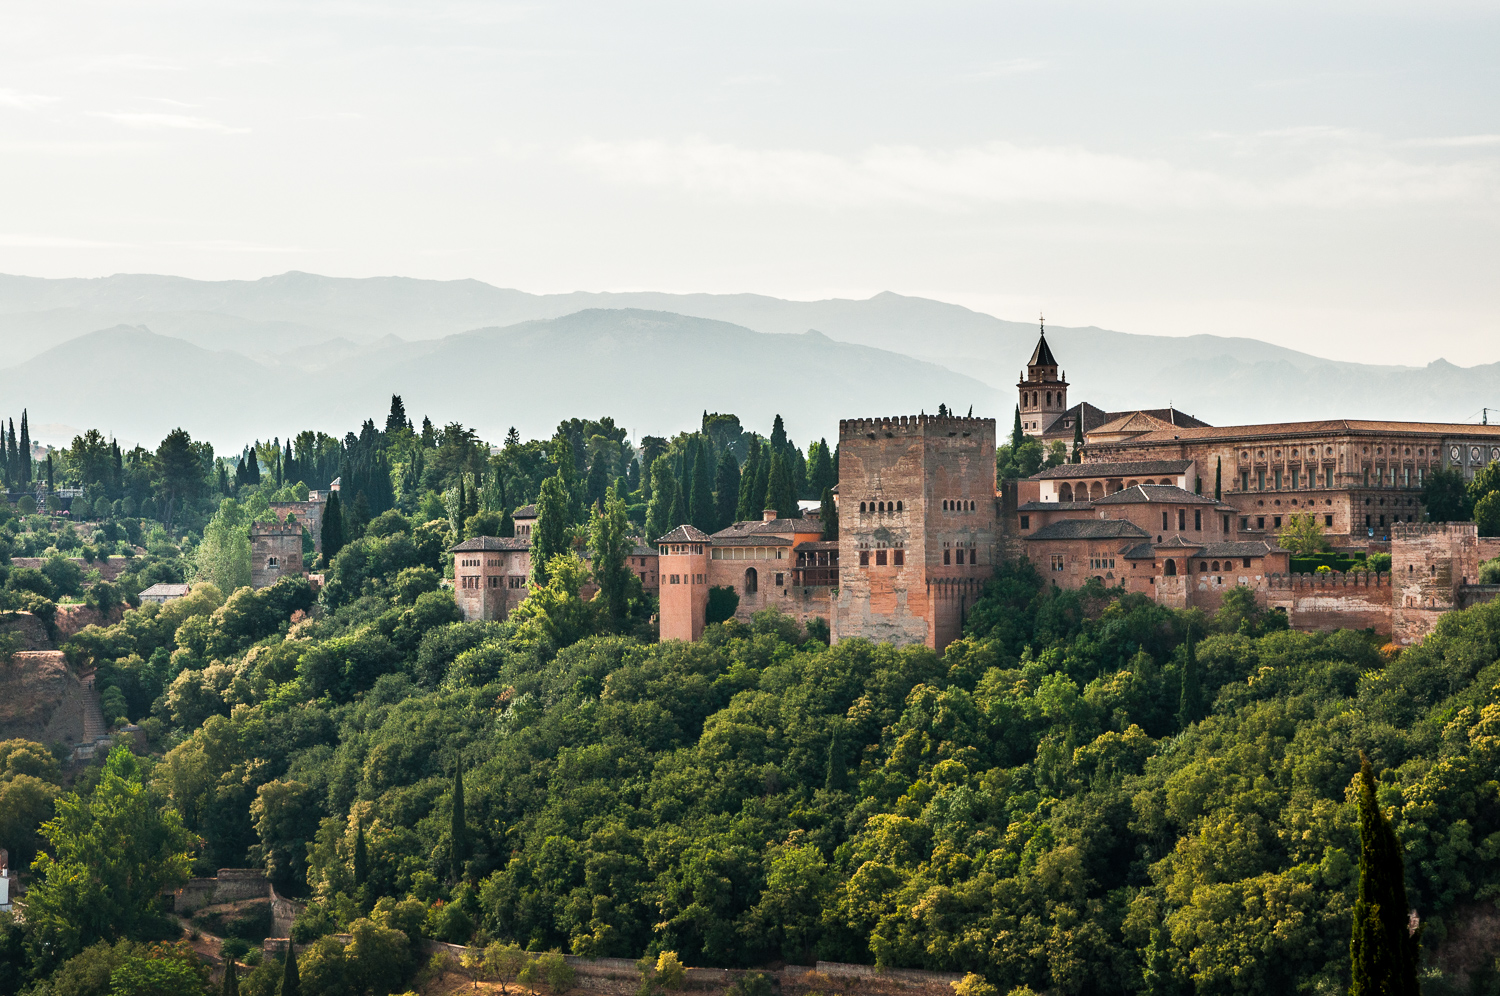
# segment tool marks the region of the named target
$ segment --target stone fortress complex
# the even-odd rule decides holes
[[[1146,594],[1167,606],[1215,611],[1228,589],[1247,586],[1263,606],[1285,610],[1293,628],[1372,628],[1401,643],[1420,641],[1442,613],[1500,593],[1475,583],[1480,562],[1500,554],[1500,540],[1478,538],[1474,523],[1424,524],[1420,495],[1426,476],[1438,468],[1458,467],[1467,478],[1500,455],[1500,426],[1344,420],[1216,427],[1170,408],[1110,413],[1086,403],[1068,405],[1068,384],[1043,332],[1018,387],[1022,432],[1042,442],[1077,446],[1079,459],[997,487],[995,419],[923,415],[843,420],[839,428],[838,540],[824,541],[817,518],[778,518],[775,509],[710,535],[684,524],[658,539],[661,639],[696,640],[704,630],[711,588],[731,587],[739,597],[737,619],[772,606],[802,621],[824,620],[833,640],[858,638],[943,648],[961,633],[965,616],[999,561],[1025,557],[1059,587],[1076,588],[1092,579]],[[1392,554],[1390,572],[1295,576],[1277,537],[1290,515],[1312,515],[1337,550]]]

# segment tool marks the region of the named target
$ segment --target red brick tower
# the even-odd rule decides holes
[[[1066,395],[1068,384],[1060,374],[1058,364],[1045,338],[1045,327],[1043,319],[1039,341],[1030,359],[1025,376],[1017,385],[1019,393],[1019,406],[1023,432],[1030,437],[1040,437],[1068,410]]]
[[[834,609],[834,639],[861,638],[899,644],[923,643],[939,651],[960,634],[966,610],[972,606],[984,581],[993,574],[998,536],[994,419],[922,415],[840,421],[839,544],[839,590]]]
[[[661,641],[672,640],[696,641],[701,638],[706,621],[709,585],[709,537],[691,525],[682,525],[657,540],[659,556],[659,637]]]

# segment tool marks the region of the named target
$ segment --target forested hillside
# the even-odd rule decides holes
[[[1397,651],[1364,633],[1292,634],[1240,589],[1213,618],[1096,587],[1061,593],[1023,564],[1002,567],[947,652],[826,640],[773,613],[712,626],[700,644],[654,642],[649,602],[617,556],[640,518],[726,514],[719,495],[770,487],[807,492],[830,470],[834,454],[706,415],[702,432],[653,443],[649,474],[609,422],[563,424],[551,443],[511,441],[493,458],[459,427],[423,432],[395,406],[387,423],[328,447],[250,449],[228,464],[200,460],[200,492],[172,506],[160,454],[139,457],[143,499],[96,480],[99,544],[112,524],[152,542],[119,594],[131,598],[147,569],[198,580],[189,598],[131,609],[117,624],[84,630],[63,647],[74,666],[95,668],[113,719],[139,721],[151,753],[68,774],[42,744],[0,744],[0,828],[31,872],[24,923],[0,917],[0,993],[109,993],[84,981],[158,970],[189,993],[205,986],[181,948],[144,946],[177,935],[153,896],[217,867],[264,866],[279,890],[309,903],[293,930],[299,942],[350,932],[355,944],[313,943],[300,957],[304,992],[400,992],[417,969],[422,938],[633,958],[671,951],[689,965],[753,966],[820,959],[979,973],[993,986],[1071,994],[1343,992],[1361,843],[1354,782],[1364,750],[1406,850],[1407,893],[1422,924],[1427,992],[1494,992],[1493,956],[1452,958],[1445,943],[1500,891],[1500,799],[1494,779],[1500,719],[1500,604],[1448,615],[1424,645]],[[293,577],[256,592],[234,583],[240,538],[269,497],[342,467],[349,509],[320,591]],[[505,527],[514,505],[537,496],[543,506],[533,545],[555,543],[529,598],[507,623],[462,623],[443,579],[454,538]],[[10,544],[57,542],[77,528],[25,514],[5,526]],[[273,994],[284,969],[267,958],[240,983],[247,993]],[[585,602],[579,584],[591,570],[601,594]]]

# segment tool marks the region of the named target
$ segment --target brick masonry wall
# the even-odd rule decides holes
[[[925,415],[840,421],[840,585],[833,618],[834,639],[861,638],[901,645],[920,642],[940,650],[956,637],[984,579],[992,575],[1000,539],[995,486],[995,420]],[[900,549],[905,563],[896,566],[893,551]],[[877,564],[877,553],[887,551],[887,565]],[[860,566],[860,553],[869,553],[868,564]],[[964,564],[956,562],[962,549]]]
[[[1391,633],[1392,586],[1390,576],[1353,573],[1320,577],[1312,574],[1273,577],[1266,591],[1266,607],[1286,610],[1290,625],[1297,630],[1326,632],[1338,629],[1373,629],[1378,633]]]
[[[313,542],[315,554],[321,554],[321,535],[323,514],[326,507],[326,501],[286,502],[270,502],[271,510],[279,520],[285,521],[289,515],[294,516],[300,524],[307,528]]]
[[[252,588],[259,589],[270,586],[282,577],[303,574],[301,525],[284,525],[280,523],[257,523],[251,526],[251,552]],[[275,557],[275,564],[270,563]]]

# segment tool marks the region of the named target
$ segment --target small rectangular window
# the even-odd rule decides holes
[[[1281,516],[1273,516],[1273,528],[1277,529],[1281,529],[1282,520]]]
[[[893,551],[893,562],[894,566],[904,566],[904,549],[897,549]]]
[[[1265,527],[1265,516],[1258,516],[1256,520],[1256,528],[1259,530],[1263,530]]]
[[[859,566],[864,567],[869,565],[869,553],[866,549],[859,552]]]
[[[1242,471],[1241,476],[1241,480],[1240,491],[1249,491],[1249,476],[1248,471]]]
[[[1162,529],[1165,530],[1169,528],[1168,514],[1164,509],[1161,514],[1162,518]]]
[[[1243,559],[1243,567],[1248,569],[1251,565],[1251,559],[1247,557]]]
[[[876,551],[876,566],[886,566],[887,562],[887,550],[881,549]]]
[[[1325,527],[1333,527],[1333,514],[1325,514],[1324,518],[1325,522]]]
[[[951,551],[946,549],[945,548],[943,556],[943,561],[945,565],[949,565],[951,562]]]
[[[1195,531],[1202,531],[1202,510],[1195,510],[1194,518],[1195,526],[1194,524]]]
[[[1022,529],[1029,529],[1029,516],[1024,514],[1020,516],[1020,524]]]
[[[775,586],[784,586],[784,573],[775,573]]]

